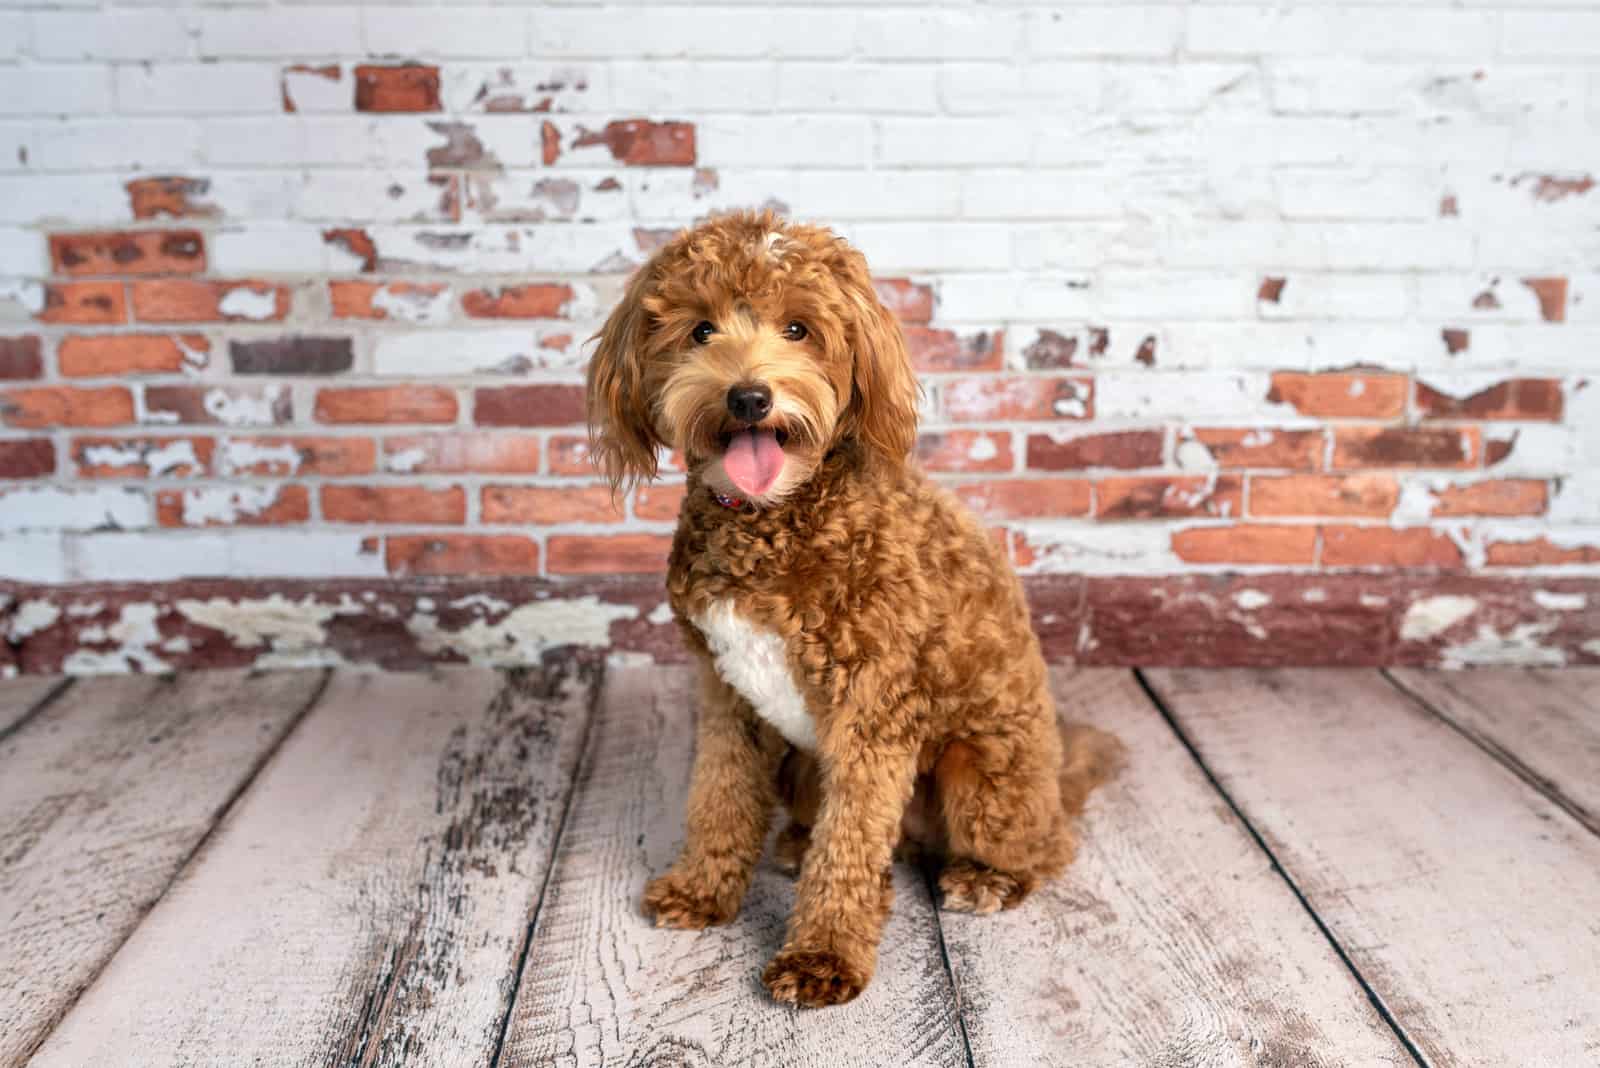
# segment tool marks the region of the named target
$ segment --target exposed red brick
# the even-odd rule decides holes
[[[42,341],[36,336],[0,337],[0,381],[37,379],[43,375]]]
[[[366,230],[357,228],[335,228],[322,230],[323,243],[341,248],[349,254],[361,260],[361,271],[372,272],[377,268],[378,254],[375,242]]]
[[[549,470],[551,474],[585,476],[594,474],[596,470],[592,461],[587,437],[575,435],[553,435],[548,441]]]
[[[650,534],[596,535],[552,535],[548,540],[548,569],[551,574],[595,574],[656,573],[665,571],[672,540],[671,536]]]
[[[303,64],[295,64],[284,68],[280,81],[283,112],[294,113],[299,110],[289,91],[289,74],[304,74],[322,78],[331,82],[338,82],[342,76],[340,64],[313,65]]]
[[[917,460],[929,471],[944,472],[986,472],[1009,471],[1013,468],[1011,436],[1008,431],[951,430],[920,434],[916,449]]]
[[[220,425],[230,421],[237,421],[241,412],[250,417],[250,421],[278,425],[290,422],[293,414],[292,398],[288,389],[279,387],[243,387],[228,385],[199,386],[183,385],[152,385],[145,388],[145,409],[153,421],[200,425]],[[231,410],[233,414],[228,421],[221,417]]]
[[[1268,468],[1298,470],[1312,470],[1320,467],[1326,439],[1322,430],[1288,430],[1277,428],[1207,428],[1195,430],[1195,437],[1207,450],[1221,468]]]
[[[386,540],[386,567],[391,575],[536,575],[539,570],[539,547],[532,539],[513,535],[485,535],[431,534],[427,535],[390,535]]]
[[[237,339],[228,342],[234,374],[307,375],[325,375],[343,373],[353,367],[353,345],[350,337],[320,337],[293,336],[245,341]]]
[[[1075,336],[1069,336],[1047,329],[1040,329],[1035,340],[1021,351],[1029,369],[1036,370],[1062,369],[1082,365],[1076,359],[1079,342]]]
[[[1286,283],[1286,278],[1269,276],[1263,278],[1258,289],[1257,300],[1273,303],[1280,303],[1282,292]]]
[[[26,438],[12,440],[0,439],[0,479],[24,479],[44,477],[55,473],[56,462],[53,442],[48,438]]]
[[[1226,475],[1213,478],[1202,476],[1142,476],[1103,478],[1095,482],[1096,517],[1105,520],[1208,516],[1222,518],[1239,518],[1243,512],[1243,480],[1240,476]]]
[[[157,493],[156,503],[157,521],[162,527],[211,526],[254,526],[302,523],[310,519],[309,493],[306,487],[299,485],[276,486],[276,495],[266,507],[252,511],[253,498],[241,498],[232,515],[225,518],[219,514],[208,514],[198,522],[191,523],[186,518],[186,501],[197,495],[219,492],[215,490],[164,490]]]
[[[1372,373],[1331,373],[1311,374],[1279,372],[1273,374],[1267,400],[1273,403],[1290,404],[1299,414],[1327,418],[1394,418],[1404,414],[1408,382],[1405,375]]]
[[[1437,390],[1422,382],[1418,382],[1416,402],[1419,411],[1425,419],[1461,419],[1545,421],[1560,421],[1564,405],[1561,380],[1555,379],[1509,379],[1464,397],[1455,397]]]
[[[1337,469],[1361,467],[1442,468],[1462,468],[1476,466],[1480,452],[1481,434],[1477,427],[1344,427],[1335,429],[1333,466]]]
[[[372,473],[376,466],[377,446],[374,440],[366,437],[260,436],[232,436],[225,452],[230,472],[237,475],[277,477],[300,475],[340,476]]]
[[[1388,517],[1399,502],[1399,485],[1393,477],[1385,475],[1355,474],[1342,476],[1320,475],[1253,476],[1250,481],[1250,513],[1254,516],[1274,517],[1297,516],[1339,516]]]
[[[211,473],[215,446],[214,440],[208,437],[180,436],[111,437],[99,436],[81,436],[72,438],[70,455],[80,477],[93,478],[199,477]],[[180,447],[188,445],[187,453]]]
[[[1004,331],[982,332],[963,337],[952,331],[912,325],[903,328],[914,367],[920,372],[955,372],[999,369],[1003,363]]]
[[[201,322],[283,320],[290,310],[290,292],[287,286],[251,279],[224,281],[172,279],[132,282],[132,299],[135,318],[147,322]],[[255,298],[272,297],[274,308],[266,317],[256,314],[253,301],[250,314],[230,313],[222,307],[224,302],[233,293]]]
[[[1545,514],[1548,503],[1548,484],[1541,480],[1527,479],[1500,479],[1445,487],[1434,491],[1435,502],[1430,515],[1443,517],[1466,516],[1533,516]]]
[[[422,65],[386,66],[363,64],[355,67],[355,109],[360,112],[397,113],[436,112],[442,110],[440,98],[440,73],[437,67]]]
[[[30,429],[54,427],[106,427],[132,423],[135,416],[132,394],[124,387],[81,388],[57,386],[41,387],[0,390],[0,424],[11,427]]]
[[[393,472],[422,474],[463,473],[536,474],[540,470],[540,442],[532,436],[475,432],[388,437],[384,441],[387,468]]]
[[[677,518],[686,490],[685,483],[659,483],[640,487],[635,491],[634,514],[637,519],[652,521],[671,521]]]
[[[1458,197],[1453,194],[1446,194],[1441,198],[1439,208],[1439,217],[1455,217],[1459,216],[1459,206]]]
[[[561,140],[558,128],[551,122],[547,120],[541,123],[540,137],[541,141],[541,156],[543,164],[547,166],[554,164],[559,158],[561,154]]]
[[[176,218],[199,217],[212,217],[218,214],[217,208],[198,199],[209,193],[210,179],[168,175],[147,177],[130,180],[124,186],[129,196],[133,218],[144,220],[166,216]]]
[[[85,281],[68,283],[53,283],[45,286],[45,306],[36,317],[43,322],[91,325],[106,325],[124,323],[128,317],[123,283],[112,281]]]
[[[899,320],[902,324],[925,325],[931,321],[934,310],[934,292],[930,285],[917,283],[905,278],[874,278],[874,286],[879,299]]]
[[[1253,564],[1308,565],[1314,562],[1317,529],[1311,526],[1241,524],[1228,526],[1187,528],[1173,532],[1171,542],[1173,552],[1185,562],[1196,564]]]
[[[528,284],[494,289],[478,289],[462,294],[462,304],[465,315],[475,318],[560,318],[565,316],[565,308],[572,301],[574,294],[571,286],[559,284]]]
[[[1600,543],[1565,545],[1544,536],[1521,541],[1498,541],[1490,543],[1486,550],[1486,563],[1492,566],[1551,566],[1600,563]]]
[[[320,496],[323,516],[328,522],[366,523],[462,524],[466,518],[466,492],[459,486],[446,487],[357,485],[323,485]]]
[[[948,381],[941,388],[942,403],[947,416],[954,421],[979,421],[1088,419],[1093,417],[1093,379],[1084,377],[1070,378],[1021,376],[1003,377],[989,376]]]
[[[641,119],[611,121],[599,132],[581,130],[571,147],[579,148],[602,144],[608,148],[614,158],[626,166],[693,166],[696,158],[695,127],[688,122],[657,122]]]
[[[198,273],[206,269],[206,254],[203,236],[196,230],[169,230],[165,231],[125,231],[61,234],[51,235],[49,241],[52,263],[56,272],[69,275],[141,275]]]
[[[423,302],[437,296],[447,288],[444,283],[413,283],[394,281],[385,283],[362,281],[329,281],[328,288],[334,318],[350,318],[380,320],[389,318],[388,312],[373,302],[381,290],[400,300],[413,299]]]
[[[583,424],[586,414],[584,388],[576,385],[523,385],[479,388],[475,391],[473,421],[480,426],[554,426]]]
[[[115,334],[111,335],[71,336],[61,340],[58,351],[58,366],[62,375],[70,377],[106,376],[179,372],[189,363],[204,363],[204,355],[210,351],[210,341],[199,335]]]
[[[411,385],[388,387],[362,387],[319,390],[315,404],[315,420],[324,423],[369,423],[373,424],[426,423],[452,423],[456,420],[458,408],[455,390],[444,387]]]
[[[1158,467],[1162,465],[1164,434],[1161,430],[1133,430],[1079,435],[1060,441],[1048,434],[1030,434],[1026,443],[1026,466],[1036,470],[1071,470],[1101,467],[1123,469]]]
[[[483,487],[481,503],[483,523],[489,524],[550,525],[568,523],[613,523],[624,519],[620,503],[614,504],[608,486],[492,486]]]
[[[1445,534],[1426,528],[1409,528],[1342,526],[1326,526],[1322,528],[1323,540],[1322,564],[1327,567],[1457,568],[1464,564],[1460,548]]]
[[[1043,479],[1010,479],[967,484],[952,487],[959,498],[982,517],[991,520],[1085,516],[1090,514],[1092,506],[1091,482],[1081,479],[1047,478]]]
[[[1478,293],[1473,299],[1470,306],[1477,310],[1494,310],[1503,307],[1491,284],[1491,288]]]
[[[1149,368],[1156,365],[1157,338],[1153,335],[1149,335],[1142,339],[1134,355],[1134,361]]]
[[[1533,195],[1536,200],[1552,202],[1571,196],[1579,196],[1589,193],[1595,186],[1596,182],[1593,176],[1588,174],[1572,177],[1544,174],[1523,173],[1519,175],[1510,183],[1514,186],[1531,179],[1533,183]]]
[[[1534,292],[1540,307],[1541,317],[1544,321],[1557,323],[1564,322],[1568,291],[1568,279],[1564,277],[1536,277],[1522,279],[1522,283]]]
[[[1440,331],[1448,355],[1456,355],[1470,348],[1470,331],[1458,328],[1445,328]]]
[[[1103,357],[1109,349],[1109,329],[1102,327],[1088,327],[1088,353],[1090,357]]]

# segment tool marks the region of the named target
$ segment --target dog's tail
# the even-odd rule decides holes
[[[1061,728],[1064,757],[1059,781],[1063,808],[1069,820],[1080,815],[1092,791],[1115,777],[1127,765],[1126,748],[1116,736],[1086,724],[1062,723]]]

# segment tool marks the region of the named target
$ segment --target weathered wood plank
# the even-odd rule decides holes
[[[897,865],[895,907],[882,945],[877,976],[856,1002],[824,1011],[798,1012],[772,1002],[759,982],[759,971],[781,943],[794,885],[767,862],[761,866],[738,919],[726,927],[694,932],[654,928],[637,904],[646,879],[668,867],[680,844],[692,749],[692,668],[616,667],[609,671],[590,747],[535,932],[504,1049],[507,1066],[648,1065],[965,1065],[965,1051],[926,884],[915,871]]]
[[[38,1067],[121,1063],[132,1048],[147,1065],[486,1065],[491,1061],[585,730],[596,670],[565,659],[539,670],[503,675],[480,669],[442,670],[429,675],[337,675],[317,709],[290,738],[181,878],[50,1038],[33,1062]]]
[[[1592,831],[1600,834],[1600,669],[1569,668],[1565,669],[1492,669],[1458,672],[1391,669],[1391,677],[1404,689],[1419,698],[1561,805]]]
[[[56,690],[70,683],[60,677],[38,676],[24,676],[0,681],[0,738],[31,713],[40,703],[51,696]]]
[[[1056,669],[1052,684],[1062,717],[1112,731],[1127,745],[1131,761],[1118,778],[1093,795],[1081,831],[1081,854],[1066,874],[1011,911],[990,916],[944,913],[941,918],[977,1065],[1282,1065],[1286,1066],[1411,1064],[1409,1056],[1250,835],[1209,783],[1128,671]]]
[[[1152,671],[1149,678],[1220,782],[1241,807],[1412,1042],[1432,1064],[1574,1065],[1596,1063],[1600,1042],[1600,841],[1524,782],[1372,671]]]
[[[234,670],[173,680],[134,675],[81,682],[0,744],[0,1065],[21,1064],[167,888],[229,801],[293,724],[323,683],[321,673],[281,673],[251,677]]]

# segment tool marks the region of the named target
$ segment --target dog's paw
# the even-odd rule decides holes
[[[676,871],[671,871],[648,882],[643,895],[642,906],[645,914],[653,918],[657,926],[682,929],[696,929],[725,924],[731,921],[737,913],[737,905],[718,901],[716,895],[702,892]]]
[[[775,865],[786,874],[794,875],[799,872],[811,841],[809,828],[790,822],[777,836],[773,848]]]
[[[1013,875],[966,859],[955,859],[948,863],[939,876],[943,908],[950,911],[971,912],[977,914],[988,914],[1018,906],[1033,888],[1034,882],[1030,877]]]
[[[787,949],[780,952],[767,966],[761,979],[775,1001],[814,1008],[843,1004],[853,1000],[865,987],[870,976],[867,972],[853,967],[837,954],[828,951],[792,950]]]

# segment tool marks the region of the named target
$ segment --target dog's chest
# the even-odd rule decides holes
[[[782,638],[778,634],[752,623],[738,613],[728,600],[713,603],[692,621],[705,637],[719,675],[751,704],[756,712],[795,746],[810,751],[816,748],[815,726],[789,668]]]

